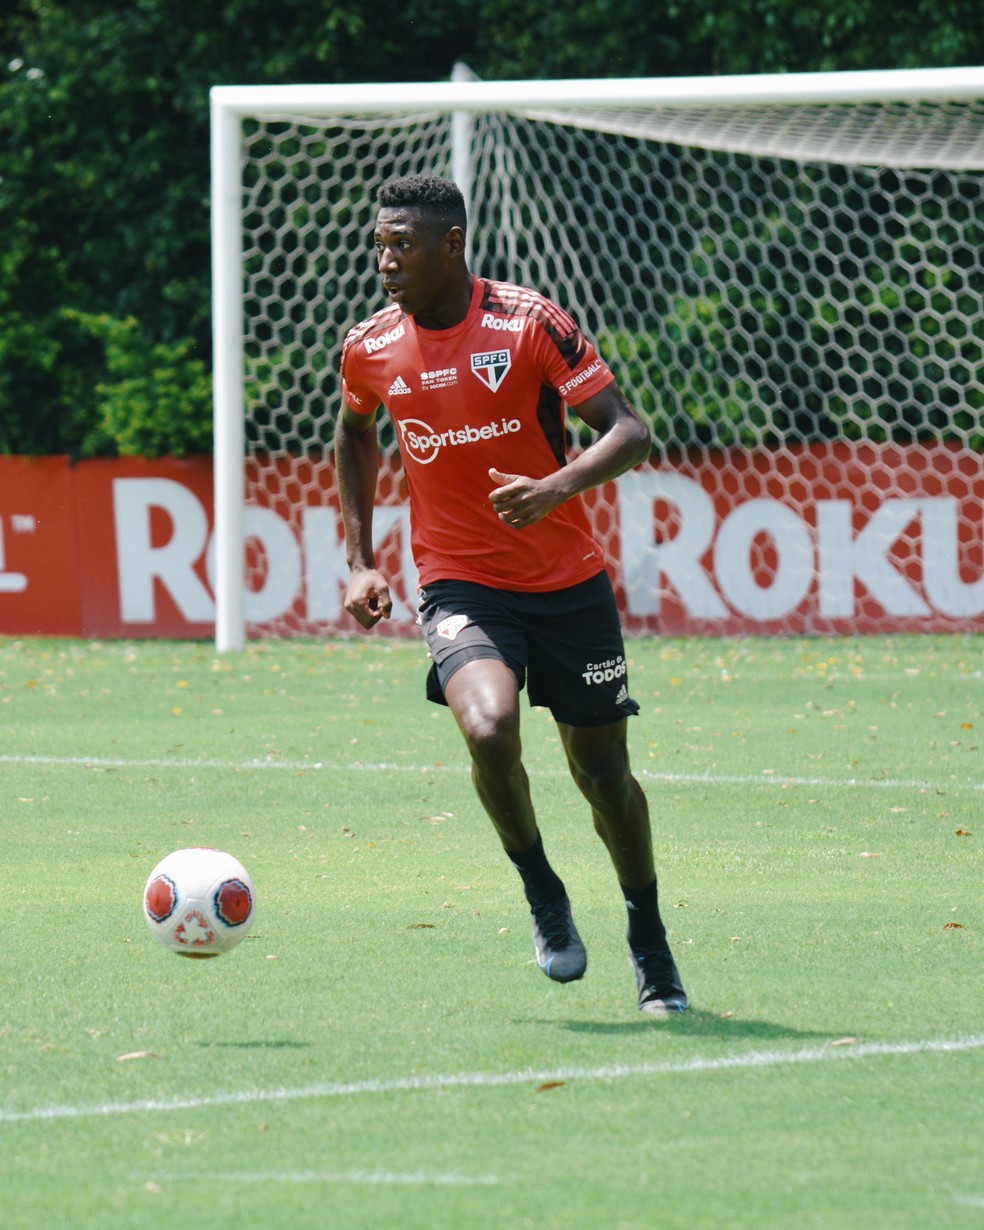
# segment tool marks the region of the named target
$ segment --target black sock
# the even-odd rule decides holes
[[[542,837],[538,835],[536,842],[529,850],[522,852],[507,851],[507,855],[519,872],[522,879],[527,900],[531,903],[547,903],[562,899],[566,894],[564,884],[556,874],[548,861],[543,848]]]
[[[628,913],[628,941],[631,948],[638,951],[647,951],[666,947],[666,932],[659,912],[657,882],[654,878],[652,884],[643,889],[632,889],[621,886]]]

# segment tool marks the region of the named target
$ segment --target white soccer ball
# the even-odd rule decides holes
[[[143,910],[151,932],[168,949],[185,957],[202,958],[219,956],[236,946],[248,933],[254,917],[255,891],[249,874],[236,858],[226,852],[206,847],[178,849],[160,861],[150,874],[144,889]]]

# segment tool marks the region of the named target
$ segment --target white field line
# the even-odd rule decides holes
[[[584,1081],[610,1081],[779,1067],[822,1062],[850,1062],[874,1057],[943,1054],[984,1049],[984,1034],[960,1038],[860,1044],[838,1047],[827,1045],[790,1051],[763,1051],[674,1062],[563,1068],[501,1072],[473,1072],[421,1075],[398,1078],[315,1084],[291,1089],[245,1090],[187,1097],[174,1097],[89,1105],[51,1105],[22,1110],[0,1109],[0,1124],[119,1116],[133,1114],[193,1110],[210,1107],[354,1097],[463,1088],[491,1088],[516,1085]]]
[[[101,769],[156,769],[181,771],[220,770],[237,772],[266,771],[353,773],[384,772],[420,774],[429,773],[467,774],[466,765],[432,764],[403,764],[387,762],[348,761],[338,762],[268,759],[232,760],[186,758],[122,758],[0,754],[0,764],[21,767],[44,766]],[[635,771],[637,776],[647,781],[669,785],[778,786],[915,789],[929,791],[984,791],[984,782],[929,781],[917,779],[800,777],[771,769],[748,775],[663,773],[642,769]],[[538,776],[567,777],[566,769],[537,769]]]
[[[155,1175],[156,1182],[250,1183],[312,1183],[373,1185],[494,1186],[502,1181],[495,1175],[466,1175],[453,1172],[444,1173],[418,1172],[392,1172],[369,1170],[355,1170],[346,1172],[314,1171],[261,1172],[230,1172],[172,1173]]]

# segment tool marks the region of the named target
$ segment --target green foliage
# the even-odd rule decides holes
[[[199,447],[209,420],[200,380],[210,364],[209,140],[208,89],[216,83],[446,79],[455,61],[463,58],[483,77],[662,75],[978,63],[984,61],[984,34],[975,0],[839,1],[810,9],[786,0],[643,4],[641,0],[580,0],[563,7],[512,0],[353,0],[336,4],[322,0],[138,0],[123,6],[94,0],[10,0],[0,31],[0,196],[0,450],[11,452],[87,451],[101,434],[106,448]],[[153,360],[140,378],[112,367],[122,361],[107,333],[83,325],[101,317],[133,323]],[[159,414],[142,414],[140,431],[123,415],[123,389],[148,407],[169,384],[181,391],[171,426],[146,429]],[[173,379],[163,379],[163,366],[174,363]]]
[[[674,0],[666,6],[669,15],[679,20],[685,15],[690,41],[704,48],[718,72],[739,73],[854,70],[940,66],[973,66],[984,62],[984,33],[978,0],[834,0],[811,6],[786,0],[699,0],[685,5]]]
[[[15,411],[0,418],[0,452],[23,455],[66,452],[77,457],[123,455],[174,456],[211,451],[211,376],[190,339],[152,343],[133,316],[120,321],[106,314],[89,314],[68,308],[53,311],[38,322],[0,312],[0,384]]]
[[[82,331],[103,344],[107,377],[94,387],[97,418],[82,443],[81,451],[86,457],[113,452],[123,455],[174,456],[211,451],[211,379],[203,361],[192,354],[192,343],[185,339],[170,343],[150,344],[134,317],[119,321],[105,314],[96,316],[67,311],[66,318],[78,324]]]
[[[95,341],[77,328],[58,304],[71,301],[80,295],[55,244],[42,242],[35,219],[16,218],[7,233],[8,242],[0,254],[0,452],[15,454],[77,453],[93,419],[93,385],[101,366],[101,351]]]

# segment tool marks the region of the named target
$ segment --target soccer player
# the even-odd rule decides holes
[[[520,693],[525,684],[531,704],[551,709],[574,781],[590,807],[596,831],[609,852],[627,906],[629,948],[642,1012],[660,1017],[689,1007],[660,916],[647,801],[629,766],[626,719],[639,711],[629,694],[623,641],[611,583],[580,499],[581,493],[617,477],[650,455],[649,430],[616,386],[614,376],[567,312],[533,289],[472,275],[466,262],[466,211],[459,188],[447,179],[415,176],[389,180],[378,190],[375,244],[379,274],[390,303],[347,333],[342,356],[343,403],[334,444],[350,575],[344,606],[367,630],[391,613],[390,589],[374,558],[372,525],[378,463],[377,410],[384,405],[397,427],[410,499],[412,549],[420,577],[420,620],[432,661],[426,687],[428,699],[449,706],[467,745],[475,789],[522,881],[531,911],[538,963],[549,978],[564,983],[583,977],[587,961],[565,888],[545,853],[521,752]],[[564,403],[598,434],[589,446],[569,461],[565,456]]]

